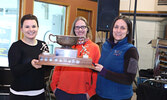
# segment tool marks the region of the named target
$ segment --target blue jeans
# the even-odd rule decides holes
[[[63,91],[59,89],[57,89],[55,93],[56,99],[57,100],[87,100],[86,95],[87,94],[70,94]]]

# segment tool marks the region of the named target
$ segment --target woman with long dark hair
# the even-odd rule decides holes
[[[95,70],[99,71],[98,75],[96,91],[96,100],[130,100],[133,94],[132,83],[134,81],[136,74],[138,66],[138,62],[139,56],[137,50],[137,49],[132,43],[132,24],[129,18],[128,18],[124,16],[118,16],[114,21],[112,27],[111,25],[110,38],[103,44],[102,49],[101,56],[99,60],[99,64],[96,64]]]

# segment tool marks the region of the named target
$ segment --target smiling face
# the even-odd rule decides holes
[[[23,25],[21,29],[22,33],[24,34],[24,38],[27,39],[31,39],[31,40],[35,39],[36,35],[37,35],[38,29],[37,22],[34,20],[25,20],[23,23]]]
[[[116,43],[121,40],[125,38],[128,33],[128,27],[125,21],[121,19],[120,19],[116,21],[113,28],[113,32],[114,42]]]
[[[85,22],[82,20],[78,20],[75,25],[74,31],[75,31],[76,36],[83,37],[87,38],[86,37],[88,29]]]

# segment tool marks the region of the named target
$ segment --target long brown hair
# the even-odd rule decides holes
[[[128,39],[128,43],[131,43],[132,45],[132,23],[130,19],[124,16],[119,16],[114,19],[116,20],[114,20],[112,25],[110,29],[110,36],[108,40],[111,42],[115,41],[114,40],[113,33],[113,28],[116,21],[120,19],[124,20],[128,27],[128,34],[126,36]]]

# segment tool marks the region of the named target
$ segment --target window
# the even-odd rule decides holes
[[[2,0],[0,4],[0,62],[1,60],[0,66],[7,67],[8,67],[8,51],[12,43],[16,41],[17,40],[18,26],[19,10],[19,0]]]
[[[42,2],[34,1],[34,15],[36,15],[38,19],[39,23],[39,29],[37,37],[37,39],[42,40],[46,42],[48,44],[50,53],[54,53],[54,49],[55,47],[59,47],[61,46],[56,43],[52,43],[49,39],[49,35],[51,34],[58,35],[64,35],[65,25],[66,8],[65,6],[64,6],[53,4],[46,3]]]

